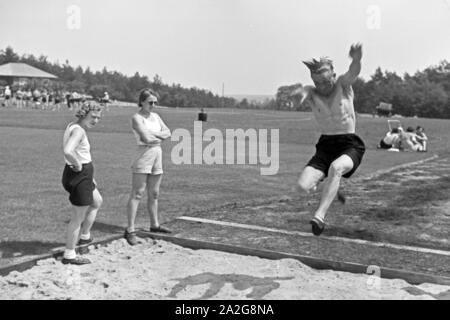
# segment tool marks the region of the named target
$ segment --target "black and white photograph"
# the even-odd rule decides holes
[[[111,0],[0,0],[0,300],[141,300],[170,302],[160,318],[186,319],[242,316],[287,319],[278,303],[282,301],[321,300],[450,300],[450,0]]]

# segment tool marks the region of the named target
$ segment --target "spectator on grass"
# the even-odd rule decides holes
[[[9,86],[6,86],[4,92],[5,102],[5,106],[8,107],[9,105],[12,94],[11,90]]]
[[[413,127],[408,127],[406,131],[407,132],[401,131],[400,137],[401,139],[401,149],[405,151],[407,150],[416,151],[421,151],[422,149],[422,145],[418,142],[416,138],[417,136]]]
[[[105,90],[104,95],[100,100],[101,102],[106,104],[109,103],[110,103],[110,98],[108,92],[107,93]]]
[[[138,206],[147,188],[147,192],[148,200],[147,207],[150,218],[150,232],[155,232],[170,233],[171,231],[159,225],[158,218],[158,203],[159,191],[163,173],[162,162],[162,155],[161,142],[172,135],[169,129],[157,113],[153,112],[153,108],[157,103],[157,94],[149,89],[145,89],[140,92],[138,100],[139,110],[132,118],[132,129],[138,145],[136,157],[132,165],[132,190],[127,205],[127,210],[128,226],[124,233],[124,237],[130,245],[135,245],[137,242],[135,231],[135,220]]]
[[[400,137],[398,136],[400,136],[398,128],[393,128],[392,130],[387,132],[385,136],[380,142],[377,148],[382,149],[392,149],[390,148],[398,149],[398,144]]]
[[[24,93],[21,89],[20,87],[15,93],[15,98],[17,106],[17,108],[21,109],[23,105],[23,101]]]
[[[63,172],[62,183],[66,191],[70,194],[69,200],[72,205],[73,209],[70,221],[67,228],[66,247],[62,262],[65,264],[74,264],[78,265],[91,263],[90,260],[77,256],[75,249],[78,240],[78,245],[87,245],[93,241],[90,232],[98,211],[102,203],[102,197],[98,190],[94,177],[94,169],[90,152],[90,146],[86,131],[96,125],[101,116],[101,108],[98,104],[91,102],[87,102],[82,105],[76,113],[77,121],[69,123],[65,131],[63,139],[64,155],[66,164]]]
[[[42,109],[43,109],[47,107],[48,107],[48,98],[49,100],[48,93],[48,92],[45,88],[42,92],[41,97]]]
[[[426,152],[427,150],[427,143],[428,139],[424,131],[424,128],[420,126],[417,126],[416,131],[416,139],[421,146],[422,146],[421,150],[422,152]]]
[[[29,103],[29,101],[32,101],[33,97],[32,91],[29,88],[28,90],[25,94],[25,106],[28,107]]]
[[[33,102],[36,102],[34,103],[38,102],[41,96],[41,92],[36,88],[33,92]]]
[[[55,91],[57,92],[52,92],[53,99],[54,103],[54,108],[59,111],[61,107],[61,103],[64,99],[62,95],[59,91]]]

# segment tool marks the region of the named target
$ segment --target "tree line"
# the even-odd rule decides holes
[[[246,99],[239,101],[230,97],[222,97],[207,90],[194,87],[188,88],[184,87],[180,84],[165,84],[157,73],[151,80],[146,76],[137,72],[132,76],[127,76],[117,71],[110,71],[105,67],[100,71],[93,71],[88,67],[84,69],[80,66],[74,68],[67,60],[62,64],[58,62],[50,62],[46,56],[42,55],[38,57],[31,54],[18,55],[10,46],[0,52],[0,65],[10,62],[20,62],[25,63],[57,76],[58,80],[50,84],[57,90],[69,91],[89,94],[95,97],[101,97],[106,90],[112,99],[131,102],[135,102],[139,91],[143,88],[151,88],[158,92],[160,104],[171,107],[218,108],[272,109],[295,111],[307,111],[300,103],[301,97],[290,94],[303,85],[300,83],[279,87],[274,98],[263,101],[250,101]],[[393,113],[405,116],[413,116],[439,118],[450,118],[450,63],[445,60],[434,66],[431,66],[422,71],[417,71],[413,76],[406,73],[402,76],[378,68],[368,81],[359,77],[353,86],[355,97],[354,103],[356,112],[361,113],[373,113],[381,101],[393,105]]]
[[[56,62],[50,62],[46,56],[42,55],[38,57],[31,54],[27,54],[19,55],[12,47],[8,47],[0,52],[0,65],[11,62],[18,62],[27,64],[57,76],[59,80],[53,80],[45,85],[53,90],[75,92],[86,94],[96,97],[103,97],[104,92],[107,91],[111,99],[129,102],[136,102],[139,91],[145,88],[151,88],[159,94],[159,104],[171,107],[186,107],[209,108],[222,107],[227,108],[240,106],[240,102],[228,97],[221,97],[207,90],[196,88],[187,88],[183,87],[179,84],[174,84],[170,85],[163,83],[162,79],[157,73],[151,81],[146,75],[142,75],[137,71],[133,76],[127,76],[117,71],[110,71],[105,67],[100,71],[93,71],[88,67],[84,69],[80,66],[76,67],[71,66],[67,59],[64,63]]]

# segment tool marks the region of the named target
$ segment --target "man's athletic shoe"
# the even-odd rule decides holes
[[[88,259],[77,256],[76,258],[72,259],[68,259],[64,258],[62,259],[62,263],[65,264],[80,265],[89,264],[92,262]]]
[[[325,223],[321,222],[319,219],[315,218],[313,218],[310,222],[310,223],[312,226],[312,233],[316,236],[320,236],[323,231],[324,231],[325,227]]]
[[[127,230],[125,230],[124,237],[127,240],[128,244],[133,246],[137,244],[138,243],[135,231],[131,232],[130,232]]]
[[[172,231],[168,229],[161,226],[157,226],[159,227],[150,227],[150,232],[161,233],[172,233]]]
[[[347,203],[346,202],[346,198],[339,190],[337,193],[337,197],[338,201],[342,203],[343,204]]]

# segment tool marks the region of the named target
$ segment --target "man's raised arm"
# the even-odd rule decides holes
[[[352,45],[350,50],[349,53],[350,58],[352,58],[352,61],[350,65],[349,69],[345,74],[341,76],[341,80],[342,80],[344,85],[350,85],[354,83],[358,76],[361,70],[362,47],[362,46],[359,42],[356,44]]]

